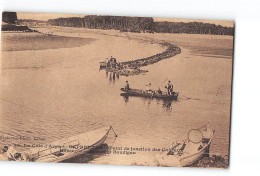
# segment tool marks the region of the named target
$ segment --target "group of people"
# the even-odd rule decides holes
[[[165,88],[167,89],[167,94],[170,95],[174,95],[174,93],[175,93],[173,89],[173,85],[169,79],[167,86],[166,84]],[[128,82],[129,81],[126,81],[125,90],[130,90],[130,86]],[[163,93],[159,87],[158,92],[158,94],[162,94]]]
[[[173,85],[169,79],[167,86],[166,84],[165,88],[167,89],[167,95],[174,95],[175,92],[173,90]],[[158,92],[161,96],[162,92],[160,88],[159,89],[158,87]]]
[[[115,58],[111,56],[112,57],[108,60],[107,65],[108,68],[116,68],[116,67],[118,64],[116,58]]]

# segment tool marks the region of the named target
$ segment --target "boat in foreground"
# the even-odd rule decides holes
[[[105,142],[111,129],[113,131],[116,138],[117,136],[113,130],[112,126],[108,126],[94,130],[74,136],[67,138],[48,144],[34,144],[30,145],[30,150],[26,151],[18,152],[19,148],[15,148],[12,146],[7,146],[6,144],[7,152],[5,153],[12,152],[10,155],[3,156],[4,160],[23,161],[47,162],[60,162],[86,153],[96,148]]]
[[[197,162],[205,156],[210,154],[209,153],[210,147],[213,137],[215,131],[209,128],[208,124],[200,128],[196,129],[190,130],[187,136],[188,137],[178,141],[173,142],[170,146],[169,149],[156,155],[156,157],[160,166],[170,166],[181,167],[190,166],[195,163]]]
[[[128,89],[122,88],[120,90],[126,93],[123,95],[136,96],[151,98],[168,99],[177,100],[178,98],[178,94],[179,93],[175,92],[171,95],[169,95],[165,92],[158,93],[160,92],[153,90],[131,89]]]

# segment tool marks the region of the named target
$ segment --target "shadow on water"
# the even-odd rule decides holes
[[[109,146],[107,144],[103,144],[91,150],[85,154],[82,154],[78,156],[62,161],[62,163],[88,163],[93,160],[97,158],[101,157],[109,153]]]
[[[166,100],[168,99],[162,101],[163,103],[162,102],[162,107],[166,108],[167,110],[171,110],[172,108],[172,104],[173,100]]]
[[[165,108],[167,110],[172,110],[172,104],[174,100],[170,99],[163,99],[149,98],[136,96],[132,96],[132,98],[139,98],[144,100],[148,102],[148,104],[149,106],[152,101],[156,101],[157,104],[161,104],[163,108]],[[131,99],[129,95],[130,94],[124,93],[119,94],[122,96],[124,100],[126,105],[127,105],[127,104],[130,100]]]

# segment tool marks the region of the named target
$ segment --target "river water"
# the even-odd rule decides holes
[[[2,52],[1,109],[0,130],[6,134],[43,137],[49,142],[111,124],[119,137],[110,145],[122,147],[138,147],[161,148],[178,138],[186,135],[189,130],[210,122],[211,127],[216,131],[210,150],[211,154],[229,155],[230,110],[232,67],[232,55],[220,46],[221,42],[228,41],[233,44],[232,37],[213,36],[203,37],[196,35],[192,36],[183,34],[129,34],[123,37],[123,33],[113,36],[114,32],[107,31],[105,35],[73,28],[55,29],[50,28],[51,34],[67,36],[89,38],[96,39],[85,45],[74,47],[72,42],[70,48],[65,48],[38,50],[30,50]],[[182,51],[179,55],[142,68],[149,71],[145,74],[126,77],[99,70],[99,62],[112,55],[120,61],[125,61],[149,56],[162,52],[166,48],[150,41],[136,40],[130,37],[135,37],[148,39],[153,38],[166,40],[180,47]],[[168,79],[173,82],[175,91],[179,92],[179,101],[165,102],[161,100],[133,97],[126,98],[120,95],[120,88],[124,86],[127,79],[132,88],[147,88],[146,84],[151,83],[153,88],[164,87]],[[110,164],[123,164],[152,165],[156,152],[141,152],[134,156],[120,155],[103,155],[91,161],[91,163]],[[210,47],[198,48],[193,44],[202,39],[205,47],[209,43]],[[216,46],[212,45],[211,37],[220,42]],[[219,51],[211,53],[206,50]]]

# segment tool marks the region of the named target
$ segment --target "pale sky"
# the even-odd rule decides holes
[[[17,15],[18,19],[31,19],[47,21],[49,19],[54,19],[64,17],[64,18],[73,17],[83,17],[87,15],[71,14],[64,14],[46,13],[25,13],[17,12]],[[182,22],[186,23],[191,22],[199,22],[210,23],[214,24],[219,25],[230,27],[234,27],[234,22],[232,21],[211,20],[199,20],[191,19],[165,18],[154,18],[155,21],[161,21],[178,22]]]
[[[54,19],[64,17],[64,18],[71,17],[82,17],[86,16],[84,15],[67,14],[63,14],[47,13],[31,13],[17,12],[17,18],[20,19],[30,19],[41,20],[46,21],[50,19]]]

